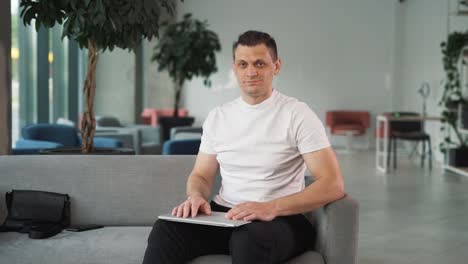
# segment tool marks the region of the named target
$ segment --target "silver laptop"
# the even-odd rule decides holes
[[[218,212],[212,211],[211,215],[199,214],[195,217],[189,217],[185,218],[181,217],[173,216],[170,214],[161,215],[157,218],[161,219],[171,221],[188,223],[206,225],[226,227],[237,227],[246,224],[250,223],[250,221],[238,220],[234,220],[226,219],[225,216],[226,213],[222,212]]]

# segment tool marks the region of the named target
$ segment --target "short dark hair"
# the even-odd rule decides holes
[[[277,45],[273,37],[272,37],[267,33],[253,30],[249,30],[241,34],[236,42],[234,42],[232,50],[233,54],[233,59],[235,59],[235,52],[236,48],[240,45],[252,47],[260,44],[264,44],[269,50],[273,61],[276,61],[278,57]]]

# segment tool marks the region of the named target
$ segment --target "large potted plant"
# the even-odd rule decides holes
[[[449,35],[446,42],[441,43],[443,58],[443,64],[446,77],[443,93],[439,104],[442,108],[442,125],[441,129],[443,130],[449,127],[451,131],[447,131],[443,141],[440,145],[442,152],[447,155],[449,165],[456,166],[468,166],[468,140],[468,136],[463,133],[460,128],[460,121],[462,114],[468,110],[468,100],[463,94],[463,89],[460,71],[460,65],[466,65],[463,49],[468,46],[468,31],[466,32],[454,32]]]
[[[85,107],[81,127],[82,141],[81,153],[93,152],[93,138],[95,130],[94,100],[96,88],[96,68],[99,56],[99,52],[107,49],[111,51],[116,47],[132,50],[138,46],[143,39],[151,39],[158,36],[161,15],[164,10],[172,15],[174,8],[174,2],[170,0],[146,0],[142,1],[124,0],[21,0],[22,11],[21,16],[25,25],[30,25],[32,20],[35,20],[36,31],[43,27],[50,28],[57,24],[63,24],[63,31],[62,36],[76,41],[81,48],[88,48],[88,60],[86,78],[83,89],[85,101]]]
[[[193,18],[191,14],[185,14],[182,21],[172,24],[168,24],[154,49],[151,61],[158,63],[158,71],[162,71],[167,70],[174,83],[174,110],[173,117],[166,117],[158,119],[162,129],[162,140],[164,141],[169,138],[171,128],[177,126],[191,126],[195,118],[189,117],[178,117],[180,100],[183,87],[186,81],[198,76],[204,77],[204,83],[207,87],[211,85],[209,78],[211,74],[217,71],[215,52],[220,51],[221,47],[217,34],[209,29],[206,21],[203,22]]]

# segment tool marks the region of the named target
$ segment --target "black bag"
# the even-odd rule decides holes
[[[70,199],[67,194],[63,194],[51,192],[28,190],[12,190],[11,192],[7,192],[5,197],[8,214],[6,219],[0,228],[0,232],[12,232],[29,233],[29,238],[36,239],[47,238],[57,234],[70,225]]]

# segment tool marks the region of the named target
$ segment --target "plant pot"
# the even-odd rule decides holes
[[[159,125],[160,123],[161,131],[161,142],[164,143],[165,141],[170,139],[170,132],[173,127],[187,126],[191,126],[194,122],[195,118],[193,117],[162,117],[158,118],[158,120]]]
[[[468,167],[468,148],[453,148],[448,150],[448,165],[456,167]]]
[[[38,154],[45,155],[135,155],[135,151],[133,149],[125,148],[95,148],[93,152],[89,153],[81,153],[81,148],[56,148],[52,149],[48,149],[42,150]]]

